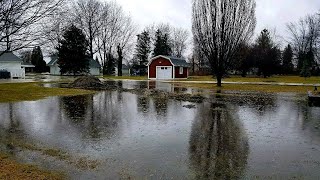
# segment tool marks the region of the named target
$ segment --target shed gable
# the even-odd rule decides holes
[[[159,58],[153,59],[150,63],[148,67],[149,67],[148,74],[149,74],[149,78],[156,78],[156,75],[157,67],[161,66],[165,66],[169,67],[168,66],[172,67],[173,66],[171,62],[167,59],[162,57],[157,57]]]

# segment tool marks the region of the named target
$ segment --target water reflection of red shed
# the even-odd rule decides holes
[[[148,78],[151,79],[167,80],[174,79],[184,79],[188,78],[189,72],[188,67],[189,69],[189,65],[184,58],[180,58],[168,56],[164,56],[160,55],[155,57],[150,60],[147,66],[148,66]]]

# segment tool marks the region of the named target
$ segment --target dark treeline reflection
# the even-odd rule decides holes
[[[73,121],[76,123],[85,121],[87,112],[90,103],[91,105],[92,103],[92,98],[94,98],[90,95],[85,95],[87,96],[80,96],[66,97],[62,97],[61,100],[62,106],[61,106],[65,111],[66,115]]]
[[[117,136],[119,129],[119,125],[121,122],[120,103],[123,97],[116,92],[103,92],[105,93],[100,93],[94,96],[92,95],[77,96],[71,97],[61,97],[61,107],[70,121],[75,125],[80,128],[79,130],[83,132],[84,136],[88,136],[91,138],[98,138],[105,137],[109,138]]]
[[[164,97],[160,95],[160,96],[153,98],[154,104],[154,106],[156,110],[157,115],[160,116],[166,116],[168,109],[168,103],[169,99],[166,97]]]
[[[137,104],[138,110],[139,112],[148,113],[150,108],[150,98],[146,96],[137,96]]]
[[[171,100],[167,97],[160,94],[156,97],[149,97],[145,95],[138,95],[137,98],[137,107],[139,112],[144,113],[154,113],[159,117],[166,117],[168,112],[169,100]],[[152,108],[153,106],[153,110]]]
[[[194,122],[190,138],[190,158],[192,169],[194,169],[195,179],[235,179],[240,178],[244,171],[247,163],[247,159],[249,151],[248,140],[243,131],[239,122],[235,121],[231,115],[232,111],[229,110],[225,104],[219,103],[204,103],[198,107],[198,114]]]
[[[14,138],[21,140],[25,139],[24,138],[24,130],[23,130],[21,122],[20,117],[16,112],[15,107],[13,103],[9,103],[3,110],[7,110],[7,116],[3,115],[2,117],[8,117],[8,121],[7,122],[6,127],[2,124],[0,122],[0,149],[2,149],[1,144],[3,145],[3,150],[13,155],[17,153],[19,151],[14,145],[15,143]],[[0,119],[0,121],[5,119]]]

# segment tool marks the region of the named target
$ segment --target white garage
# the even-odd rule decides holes
[[[156,72],[157,76],[156,75],[157,79],[172,79],[173,75],[172,77],[172,66],[157,66]]]

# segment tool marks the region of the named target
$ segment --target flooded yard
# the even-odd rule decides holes
[[[117,90],[99,92],[93,95],[69,97],[53,97],[33,102],[5,103],[0,105],[0,151],[9,153],[19,161],[36,164],[44,168],[63,172],[71,179],[189,179],[246,179],[250,178],[265,179],[320,179],[320,107],[309,107],[304,98],[295,95],[245,94],[218,95],[205,92],[207,98],[202,102],[195,103],[175,100],[164,96],[149,96],[142,93],[136,93]],[[191,93],[199,93],[199,90],[177,87],[168,84],[139,82],[124,82],[120,85],[127,89],[150,89],[155,88],[168,92]]]

